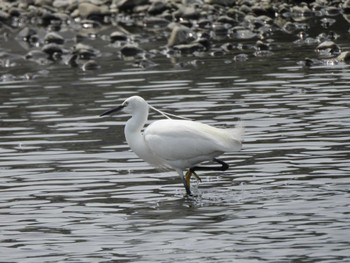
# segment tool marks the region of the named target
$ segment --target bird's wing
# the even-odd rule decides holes
[[[232,135],[232,130],[219,129],[202,123],[184,120],[160,120],[149,125],[144,132],[145,142],[154,154],[165,160],[177,160],[190,159],[202,156],[215,156],[227,151],[239,150],[241,147],[241,141],[233,136]]]

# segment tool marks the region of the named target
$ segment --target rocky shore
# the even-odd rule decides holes
[[[273,51],[274,36],[277,32],[293,36],[295,45],[312,45],[315,49],[315,55],[300,62],[304,67],[325,63],[350,63],[350,54],[336,43],[338,38],[349,38],[349,31],[338,31],[331,26],[341,17],[346,23],[350,22],[350,1],[323,0],[309,1],[297,1],[207,0],[185,0],[181,1],[159,0],[92,0],[88,1],[68,0],[46,0],[13,1],[0,1],[0,44],[0,67],[5,68],[14,67],[21,61],[29,61],[42,65],[56,63],[74,67],[79,67],[83,70],[99,69],[99,58],[104,56],[105,48],[113,51],[119,59],[134,59],[139,67],[150,67],[154,65],[152,58],[159,56],[201,56],[201,54],[219,55],[232,54],[234,61],[246,61],[250,55],[259,56],[269,56]],[[312,34],[314,29],[308,21],[317,19],[322,31],[317,35]],[[18,41],[24,49],[11,50],[10,41]]]

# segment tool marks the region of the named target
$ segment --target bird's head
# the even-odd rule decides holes
[[[134,96],[127,98],[121,105],[113,109],[109,110],[105,112],[100,115],[101,117],[119,111],[123,110],[121,111],[128,113],[133,114],[140,111],[143,112],[148,112],[148,104],[142,97],[138,96]]]

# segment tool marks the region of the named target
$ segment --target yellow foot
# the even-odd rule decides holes
[[[194,175],[195,176],[197,180],[201,182],[201,178],[193,171],[192,172],[189,170],[188,170],[185,175],[185,178],[187,186],[190,187],[190,180],[192,175]]]

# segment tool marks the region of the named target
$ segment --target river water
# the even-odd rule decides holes
[[[216,56],[209,54],[198,57],[167,58],[163,56],[154,58],[155,66],[143,69],[134,66],[133,61],[124,61],[109,55],[100,61],[101,69],[93,71],[84,71],[62,65],[24,65],[3,76],[0,85],[0,262],[286,262],[348,262],[350,255],[350,178],[350,145],[349,141],[350,121],[349,96],[350,66],[345,64],[304,67],[296,63],[314,53],[314,46],[294,45],[289,38],[278,40],[273,53],[262,56],[252,56],[246,61],[234,61],[232,55]],[[102,112],[121,103],[127,97],[136,94],[142,96],[152,105],[165,111],[221,127],[232,127],[241,119],[247,127],[242,151],[224,154],[221,158],[230,165],[229,171],[221,172],[201,172],[202,183],[193,182],[194,197],[185,197],[182,184],[176,173],[155,170],[134,155],[129,149],[124,139],[123,128],[128,116],[124,114],[100,118]],[[338,43],[349,49],[348,38]],[[149,121],[162,118],[154,112]]]

